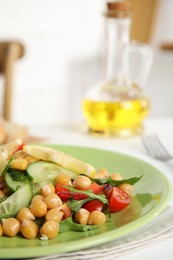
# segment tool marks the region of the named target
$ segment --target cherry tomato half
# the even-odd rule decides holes
[[[130,196],[122,190],[116,187],[113,187],[113,188],[110,194],[108,199],[109,207],[110,212],[113,212],[120,211],[126,207],[130,204],[131,200]]]
[[[56,186],[55,193],[62,199],[60,200],[67,201],[68,199],[81,200],[87,198],[88,196],[84,194],[76,192],[72,192],[65,188],[64,188],[62,184],[57,184]]]
[[[100,201],[96,199],[89,201],[84,203],[82,206],[82,208],[83,208],[89,211],[89,212],[96,211],[94,210],[102,211],[103,207],[103,203]]]

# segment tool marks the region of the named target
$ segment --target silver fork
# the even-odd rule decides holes
[[[146,150],[150,156],[154,158],[159,160],[166,161],[173,159],[173,155],[170,154],[164,146],[159,139],[157,135],[153,134],[145,134],[147,135],[142,135],[141,138],[143,144]]]

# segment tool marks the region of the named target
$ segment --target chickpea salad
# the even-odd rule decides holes
[[[38,238],[44,240],[53,239],[60,233],[71,231],[84,232],[98,228],[106,223],[111,222],[111,214],[121,211],[131,204],[133,192],[133,185],[140,180],[142,176],[128,179],[124,179],[120,173],[114,172],[109,173],[107,169],[96,169],[91,165],[70,155],[51,148],[40,146],[24,144],[20,139],[14,141],[0,147],[0,236],[4,236],[13,237],[18,235],[28,239]]]

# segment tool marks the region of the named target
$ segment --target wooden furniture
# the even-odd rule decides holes
[[[1,41],[0,44],[0,72],[3,76],[4,81],[3,92],[3,108],[2,115],[5,119],[10,121],[11,117],[12,98],[14,73],[15,66],[17,59],[21,58],[23,56],[24,52],[24,47],[22,43],[15,41],[8,41],[10,42],[5,41]]]
[[[143,43],[150,43],[150,42],[152,38],[152,34],[154,30],[157,12],[159,7],[160,0],[129,0],[131,8],[132,24],[131,35],[131,39]]]

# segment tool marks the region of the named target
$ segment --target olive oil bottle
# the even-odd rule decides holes
[[[90,88],[85,95],[82,102],[82,108],[84,117],[87,123],[87,127],[90,132],[104,134],[119,136],[129,136],[139,134],[143,132],[143,123],[150,110],[150,101],[148,97],[140,86],[136,79],[143,85],[148,75],[152,62],[152,52],[148,45],[130,44],[130,27],[131,21],[128,4],[124,2],[111,2],[107,4],[107,10],[104,15],[106,28],[105,26],[106,43],[103,76],[100,82]],[[139,61],[134,69],[133,56],[138,54]]]

